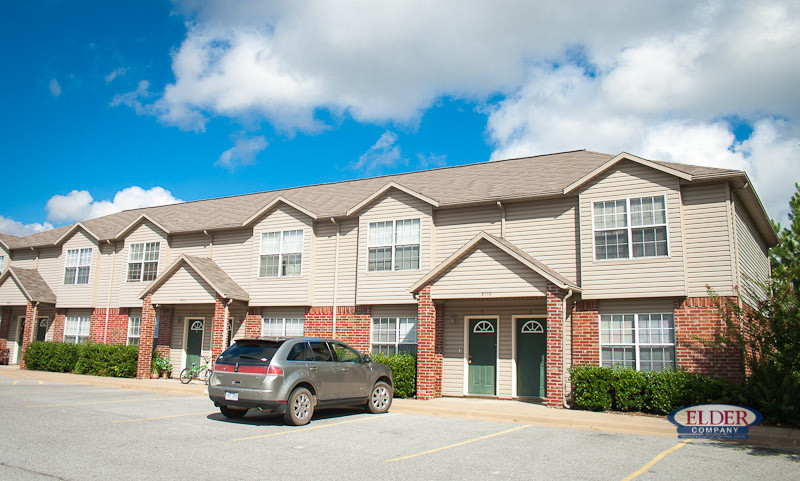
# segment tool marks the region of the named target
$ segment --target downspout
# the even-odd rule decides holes
[[[336,225],[337,229],[336,235],[335,250],[334,280],[333,291],[332,336],[332,338],[336,339],[337,306],[338,296],[338,286],[339,264],[339,255],[340,233],[341,228],[340,224],[336,222],[334,218],[330,218],[331,222]]]
[[[208,257],[209,259],[213,259],[213,245],[214,247],[213,240],[213,235],[209,234],[207,230],[203,230],[203,234],[209,237],[209,253]]]
[[[34,343],[36,330],[38,329],[38,307],[41,301],[37,301],[34,303],[33,314],[33,318],[29,336],[29,343]]]
[[[565,328],[567,316],[567,301],[574,293],[573,289],[569,289],[567,295],[563,298],[562,303],[562,371],[562,376],[565,370],[565,356],[563,350],[565,346],[563,338],[563,332]],[[566,378],[565,378],[562,389],[563,393],[562,404],[564,408],[569,409],[567,401]],[[569,342],[572,344],[572,337]]]
[[[506,212],[504,207],[500,201],[497,201],[496,204],[500,209],[501,211],[501,219],[500,228],[501,226],[500,236],[501,238],[505,238],[505,228]]]
[[[225,305],[223,327],[223,346],[222,350],[225,350],[229,344],[229,339],[227,338],[228,334],[228,324],[230,316],[229,306],[231,305],[234,299],[230,297]],[[233,327],[231,324],[231,329]]]
[[[111,271],[108,290],[106,310],[105,321],[104,334],[104,338],[103,342],[107,344],[108,327],[109,323],[110,311],[111,299],[113,283],[115,267],[116,245],[115,241],[112,248]],[[107,240],[108,245],[112,245],[111,241]]]

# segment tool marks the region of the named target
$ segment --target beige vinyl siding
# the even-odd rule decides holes
[[[13,262],[9,265],[13,265],[17,267],[31,269],[36,268],[37,251],[29,249],[24,249],[22,250],[18,249],[13,251]],[[60,247],[56,248],[60,256]]]
[[[234,341],[245,337],[245,320],[247,313],[247,304],[236,302],[229,307],[229,317],[234,319],[233,321],[230,344]]]
[[[733,276],[731,236],[732,229],[729,223],[727,194],[725,184],[694,185],[683,185],[682,190],[686,252],[687,286],[689,296],[707,296],[706,284],[722,295],[733,295],[735,282]]]
[[[626,160],[603,174],[584,188],[580,193],[581,267],[583,298],[588,299],[662,296],[667,295],[686,295],[683,259],[683,235],[681,221],[681,200],[678,179],[671,175]],[[592,205],[594,201],[613,200],[657,195],[664,195],[666,204],[668,248],[669,256],[618,260],[594,260],[594,244],[592,224]]]
[[[145,220],[130,232],[124,239],[124,246],[118,249],[115,262],[117,269],[114,275],[114,283],[118,288],[119,295],[118,300],[119,306],[126,307],[139,307],[143,304],[139,294],[151,283],[142,281],[132,282],[127,281],[129,255],[131,246],[135,244],[154,242],[159,242],[159,253],[158,274],[160,275],[169,265],[167,260],[168,238],[165,232],[150,222]],[[108,292],[103,292],[100,297],[105,302]]]
[[[466,371],[465,334],[465,316],[499,316],[498,331],[499,357],[497,366],[499,378],[498,383],[498,397],[508,398],[512,396],[513,353],[512,344],[512,315],[529,315],[533,317],[546,317],[546,307],[544,298],[538,299],[486,300],[449,301],[445,303],[444,323],[442,391],[445,396],[463,396]]]
[[[500,228],[501,210],[493,205],[442,209],[434,212],[435,231],[435,266],[446,259],[479,233],[483,231],[496,236],[500,236]]]
[[[122,242],[115,244],[102,243],[99,247],[100,253],[100,262],[102,266],[98,273],[97,278],[98,287],[96,297],[97,301],[96,306],[103,308],[109,306],[113,308],[119,306],[119,299],[120,289],[118,288],[119,278],[124,275],[120,272],[120,267],[117,261],[121,254]],[[141,306],[141,300],[137,303],[133,303],[132,306],[138,305]],[[113,254],[116,248],[116,255]]]
[[[758,284],[768,281],[770,274],[770,266],[767,248],[746,211],[742,208],[741,203],[736,198],[735,203],[735,211],[737,242],[739,267],[741,279],[738,281],[741,283],[740,292],[743,300],[753,307],[764,296]]]
[[[432,209],[429,204],[401,191],[390,190],[361,212],[359,219],[357,304],[400,304],[414,301],[409,291],[409,287],[431,269]],[[371,222],[377,222],[420,218],[420,270],[368,272],[368,227]]]
[[[0,244],[0,257],[4,258],[4,262],[0,266],[0,273],[11,265],[11,257],[8,251]]]
[[[624,299],[602,300],[598,302],[598,310],[600,314],[640,313],[672,313],[674,310],[675,302],[673,298],[651,298],[649,299]]]
[[[62,251],[61,247],[49,247],[37,249],[38,260],[32,260],[28,268],[36,268],[42,277],[51,289],[56,295],[60,305],[60,289],[63,284],[65,256],[66,250]],[[14,265],[18,265],[16,261]],[[89,274],[93,277],[93,273]]]
[[[249,254],[252,249],[253,237],[251,229],[241,229],[213,233],[213,248],[210,256],[218,266],[224,271],[241,287],[248,292],[252,277],[250,273],[257,272],[257,266],[253,267],[253,258]]]
[[[378,305],[371,308],[371,317],[375,318],[380,317],[412,317],[416,318],[418,313],[418,306],[415,304],[408,305]]]
[[[505,238],[518,247],[560,274],[575,282],[578,282],[578,236],[577,213],[578,197],[571,197],[548,200],[506,204],[506,215]]]
[[[481,242],[469,253],[432,283],[431,297],[435,299],[525,297],[544,296],[546,292],[546,280],[499,248],[487,242]]]
[[[177,235],[171,236],[169,246],[169,258],[166,262],[170,263],[179,258],[183,254],[204,258],[209,258],[210,237],[201,232]]]
[[[215,290],[192,269],[183,264],[160,286],[153,293],[151,299],[152,304],[191,304],[214,303],[216,296]]]
[[[313,306],[329,306],[333,305],[337,226],[329,221],[318,221],[315,225],[315,266],[313,285]],[[339,259],[339,270],[337,290],[337,305],[355,305],[356,276],[358,253],[358,220],[354,219],[340,220]]]
[[[9,275],[0,287],[0,305],[21,305],[26,306],[28,300],[25,296],[20,286],[13,277]]]
[[[96,280],[100,257],[98,245],[94,239],[89,236],[82,230],[78,228],[72,236],[63,243],[60,258],[60,278],[55,285],[50,285],[52,290],[57,294],[58,308],[70,308],[85,307],[94,305],[95,290]],[[92,248],[92,256],[88,284],[84,284],[64,285],[64,272],[66,264],[67,252],[74,249],[84,249],[87,248]]]
[[[185,366],[186,353],[184,348],[186,340],[187,329],[186,318],[204,318],[204,331],[201,355],[211,356],[211,340],[213,327],[214,307],[207,305],[180,305],[175,307],[173,314],[173,322],[172,337],[170,345],[170,356],[173,367],[173,375],[179,374]]]
[[[310,272],[315,268],[313,264],[312,249],[314,232],[312,220],[308,216],[288,205],[280,204],[254,225],[252,247],[251,251],[252,273],[249,290],[250,300],[250,305],[309,305]],[[267,277],[259,278],[261,234],[265,233],[292,230],[303,230],[303,245],[301,271],[301,275],[296,277]]]

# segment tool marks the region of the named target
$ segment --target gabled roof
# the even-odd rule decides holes
[[[67,230],[59,237],[54,241],[54,245],[59,245],[63,242],[74,233],[78,230],[82,230],[99,242],[101,238],[91,230],[85,226],[82,222],[78,222],[72,225],[72,227]]]
[[[249,300],[249,296],[246,291],[239,286],[233,279],[211,259],[197,257],[183,254],[146,288],[142,291],[139,297],[143,298],[157,290],[166,281],[184,264],[193,270],[222,298],[244,301]]]
[[[474,237],[453,254],[410,287],[410,292],[415,293],[442,275],[451,267],[457,264],[481,242],[487,242],[495,246],[535,272],[561,288],[566,289],[581,290],[576,284],[528,254],[510,242],[482,231]]]
[[[34,269],[27,269],[18,267],[10,266],[0,276],[0,285],[11,277],[17,282],[26,298],[32,302],[42,302],[52,304],[56,304],[56,296],[49,286],[38,271]]]
[[[346,215],[350,216],[361,210],[390,189],[397,189],[435,207],[439,206],[438,202],[424,195],[414,191],[396,182],[391,181],[386,184],[362,200],[354,206],[347,210]]]
[[[143,213],[136,218],[131,222],[127,224],[124,228],[117,233],[114,237],[116,239],[123,237],[131,230],[142,222],[149,221],[167,234],[170,234],[170,231],[159,222],[147,214]]]
[[[607,161],[568,185],[563,190],[563,194],[569,194],[579,187],[613,166],[622,161],[627,160],[635,162],[646,166],[678,177],[687,181],[692,181],[692,176],[684,171],[676,169],[664,163],[660,163],[652,161],[624,152],[622,152]]]
[[[279,203],[283,203],[301,212],[315,220],[318,218],[317,214],[310,210],[298,204],[287,199],[283,196],[279,195],[249,217],[243,221],[243,226],[247,226],[255,221]]]
[[[22,244],[22,239],[16,236],[8,234],[0,233],[0,243],[6,250],[10,250],[14,248],[18,245]]]

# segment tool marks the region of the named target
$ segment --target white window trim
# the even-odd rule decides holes
[[[367,221],[367,240],[366,263],[365,268],[367,273],[405,272],[413,272],[422,270],[422,245],[421,241],[422,235],[423,225],[421,217],[413,217],[411,218],[401,218],[381,220],[373,220]],[[419,245],[419,257],[417,269],[409,269],[395,270],[396,250],[396,246],[410,246],[416,244],[397,244],[396,237],[396,223],[410,220],[418,220],[420,226],[418,243],[415,245]],[[381,270],[369,271],[369,249],[374,247],[391,247],[391,266],[390,270]],[[375,223],[380,223],[383,222],[392,222],[392,243],[384,245],[370,245],[370,224]]]
[[[91,334],[91,316],[65,316],[64,333],[64,342],[70,342],[76,344],[82,343],[81,339],[85,337],[85,342],[89,342]],[[77,331],[75,334],[71,334],[68,332],[69,326],[69,319],[77,317],[78,321]],[[85,336],[80,335],[81,329],[84,319],[89,326],[89,333]],[[75,341],[67,341],[67,337],[75,337]]]
[[[643,311],[641,312],[618,312],[598,314],[597,320],[599,339],[598,357],[600,366],[603,366],[602,351],[604,347],[634,347],[634,367],[636,371],[640,371],[640,347],[672,347],[674,352],[673,366],[673,370],[677,370],[677,345],[676,338],[675,317],[674,312],[662,311],[653,311],[651,312]],[[649,343],[643,344],[639,342],[639,316],[642,315],[671,315],[673,319],[673,343]],[[634,332],[633,343],[610,343],[604,344],[602,340],[602,315],[634,315],[634,324],[633,328]]]
[[[141,327],[142,321],[141,316],[129,316],[128,328],[126,344],[131,346],[131,339],[135,339],[140,340],[141,338]],[[139,335],[135,336],[131,335],[132,322],[135,318],[139,320]]]
[[[94,258],[93,248],[89,247],[90,248],[84,248],[68,249],[66,252],[64,264],[64,272],[62,276],[62,285],[70,285],[74,286],[79,285],[89,285],[91,282],[92,269],[91,269]],[[89,269],[86,283],[77,283],[79,272],[81,267],[88,267]],[[75,267],[74,283],[69,284],[66,283],[66,269]],[[80,264],[81,256],[79,252],[83,250],[90,250],[89,264]],[[77,261],[75,266],[68,265],[69,259],[69,251],[78,251]]]
[[[592,241],[592,262],[636,261],[671,258],[669,227],[669,218],[667,201],[668,197],[666,193],[660,193],[658,194],[642,195],[620,198],[621,197],[596,199],[590,200],[591,211]],[[597,254],[595,233],[597,232],[595,225],[595,202],[604,202],[615,201],[618,200],[625,200],[626,204],[626,227],[628,239],[628,258],[604,259],[597,259]],[[633,245],[632,232],[633,228],[663,227],[665,228],[665,233],[667,248],[667,254],[662,256],[651,256],[633,257]],[[630,201],[633,199],[639,199],[649,197],[661,197],[664,196],[664,210],[665,222],[662,224],[655,224],[648,226],[632,226],[631,217],[631,208]],[[598,229],[602,231],[623,230],[623,228],[615,228],[613,229]]]
[[[267,278],[286,277],[301,277],[304,273],[304,268],[305,232],[305,228],[299,229],[292,229],[276,231],[263,232],[258,236],[259,246],[259,255],[257,267],[257,278],[263,279]],[[291,275],[287,276],[282,274],[282,263],[284,254],[297,254],[300,253],[300,272],[296,275]],[[283,243],[284,235],[288,232],[294,232],[298,230],[301,234],[301,247],[299,252],[283,252]],[[261,276],[261,267],[262,257],[268,255],[278,255],[278,272],[277,276],[265,275],[267,276]],[[278,253],[264,254],[262,250],[263,248],[263,236],[267,234],[279,233],[280,237]]]
[[[158,273],[160,266],[160,249],[161,251],[160,241],[155,241],[153,242],[142,242],[131,244],[128,249],[128,257],[126,267],[125,278],[127,283],[142,282],[153,282],[151,281],[143,281],[144,271],[144,264],[155,262],[156,264],[156,278],[158,277]],[[145,261],[146,244],[156,244],[157,247],[156,252],[156,261]],[[129,273],[131,264],[140,264],[141,267],[138,280],[130,280]],[[142,259],[139,261],[132,261],[131,258],[133,251],[133,247],[137,245],[142,245]]]
[[[262,316],[261,321],[261,336],[268,336],[264,334],[265,328],[265,321],[268,319],[275,319],[281,321],[281,334],[275,337],[292,337],[292,338],[305,336],[305,320],[304,316]],[[293,320],[294,319],[301,319],[303,322],[303,333],[298,336],[287,336],[286,331],[286,323],[287,319]]]
[[[412,345],[416,346],[415,353],[417,357],[418,353],[419,321],[417,316],[372,316],[370,319],[370,330],[369,334],[370,344],[370,354],[373,350],[373,346],[378,345],[395,345],[395,353],[399,353],[399,345]],[[374,330],[375,326],[374,321],[376,319],[395,319],[395,336],[396,342],[392,343],[386,342],[375,342],[373,339]],[[414,327],[415,331],[415,343],[410,343],[400,342],[400,319],[414,319],[415,323]]]

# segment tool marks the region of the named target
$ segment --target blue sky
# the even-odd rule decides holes
[[[5,75],[0,76],[0,138],[3,148],[0,231],[18,235],[128,208],[451,165],[583,148],[611,153],[626,151],[650,158],[747,170],[772,217],[781,217],[800,173],[800,105],[796,85],[800,84],[800,19],[794,2],[734,2],[723,8],[716,2],[654,2],[645,8],[634,2],[613,2],[605,6],[544,4],[532,9],[530,2],[398,2],[366,8],[357,1],[282,2],[238,1],[62,2],[52,0],[8,3],[0,20]]]

